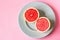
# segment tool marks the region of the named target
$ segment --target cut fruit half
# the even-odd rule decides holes
[[[24,13],[24,17],[27,22],[33,22],[37,20],[39,16],[39,13],[37,9],[33,7],[29,7],[31,8],[27,8]]]
[[[41,32],[45,32],[49,30],[51,24],[50,23],[49,19],[45,17],[40,17],[36,22],[36,29]]]

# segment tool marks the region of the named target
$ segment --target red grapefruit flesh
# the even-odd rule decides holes
[[[26,20],[29,22],[31,22],[35,21],[38,17],[38,10],[35,8],[30,8],[26,10],[24,15]]]
[[[50,21],[45,17],[41,17],[37,20],[36,25],[37,30],[41,31],[42,32],[47,31],[50,27]]]

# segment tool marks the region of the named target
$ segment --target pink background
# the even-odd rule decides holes
[[[0,40],[60,40],[60,20],[59,22],[60,18],[60,0],[0,0]],[[57,20],[55,28],[51,34],[46,37],[40,39],[32,38],[24,34],[21,30],[18,24],[18,17],[19,13],[22,8],[23,7],[27,4],[33,1],[40,1],[44,2],[48,4],[53,8],[56,15]]]

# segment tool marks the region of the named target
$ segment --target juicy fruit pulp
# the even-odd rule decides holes
[[[50,28],[50,23],[48,19],[44,17],[42,17],[38,19],[36,23],[36,28],[40,31],[44,31],[48,30],[49,26]]]
[[[35,9],[31,8],[27,10],[26,10],[25,14],[25,18],[28,22],[32,22],[36,20],[38,17],[38,11]]]

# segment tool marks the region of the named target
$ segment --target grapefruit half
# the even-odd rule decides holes
[[[50,26],[50,22],[48,18],[44,17],[40,17],[36,22],[36,27],[38,31],[43,32],[47,32],[45,31],[49,30]]]
[[[29,7],[31,8],[27,8],[24,13],[24,18],[25,18],[27,22],[33,22],[37,20],[39,16],[39,13],[37,9],[33,7]]]

